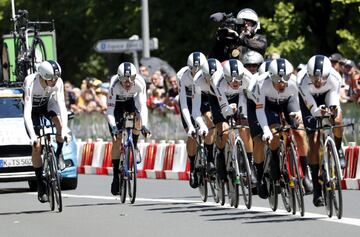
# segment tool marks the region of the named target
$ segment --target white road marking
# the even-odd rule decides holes
[[[215,206],[221,208],[225,208],[234,209],[234,207],[230,207],[228,204],[223,206],[213,202],[206,202],[206,203],[199,201],[194,200],[176,199],[165,199],[143,198],[136,198],[136,201],[141,202],[149,202],[172,203],[190,203],[195,205],[204,206],[202,205],[210,206],[208,205]],[[340,220],[335,217],[330,218],[326,215],[317,214],[317,213],[306,212],[302,219],[317,219],[323,221],[333,222],[343,224],[358,226],[360,227],[360,219],[356,218],[351,218],[343,217]],[[242,209],[252,212],[270,212],[274,214],[281,215],[285,215],[294,216],[290,214],[285,210],[279,209],[275,212],[270,211],[268,207],[256,207],[254,206],[249,210],[243,205],[239,205],[238,209]],[[103,200],[120,200],[120,197],[104,196],[84,195],[62,194],[63,197],[72,198],[100,199]],[[296,216],[301,217],[297,213]]]

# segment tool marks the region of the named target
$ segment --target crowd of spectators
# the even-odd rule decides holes
[[[179,114],[179,108],[177,100],[178,92],[178,87],[175,73],[171,74],[162,70],[158,70],[151,74],[145,66],[140,66],[139,72],[143,77],[147,86],[147,105],[150,112],[165,116],[168,112],[172,113]],[[109,82],[105,82],[93,77],[87,77],[82,82],[79,88],[74,86],[68,80],[64,84],[66,106],[68,110],[74,112],[75,114],[97,112],[105,114],[107,108],[106,104]]]

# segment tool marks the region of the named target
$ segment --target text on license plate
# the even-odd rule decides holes
[[[31,157],[16,157],[12,158],[1,158],[0,161],[0,168],[3,167],[11,167],[28,166],[32,166],[32,164]]]

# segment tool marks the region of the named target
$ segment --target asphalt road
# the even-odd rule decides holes
[[[325,208],[317,208],[312,205],[312,196],[305,196],[305,204],[306,212],[304,217],[294,216],[284,211],[280,202],[280,209],[275,212],[270,210],[267,200],[263,200],[255,196],[253,200],[253,207],[249,211],[242,205],[235,209],[226,204],[222,206],[212,202],[212,197],[206,204],[200,200],[198,190],[191,189],[186,181],[179,181],[140,179],[138,183],[138,192],[135,204],[126,203],[121,205],[119,198],[110,195],[111,176],[80,175],[78,190],[63,191],[63,199],[64,209],[62,213],[50,212],[48,204],[42,204],[37,201],[35,192],[28,192],[27,182],[13,183],[0,183],[0,236],[104,236],[208,236],[228,236],[232,235],[261,236],[290,236],[294,237],[315,236],[358,236],[360,232],[360,191],[344,190],[344,216],[341,220],[326,217]]]

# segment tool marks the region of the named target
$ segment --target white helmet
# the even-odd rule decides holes
[[[271,78],[273,82],[277,83],[282,82],[287,82],[290,78],[291,75],[293,71],[293,67],[291,63],[286,59],[282,58],[278,58],[280,59],[276,59],[272,60],[269,66],[268,70]]]
[[[131,80],[129,81],[134,81],[137,73],[136,68],[132,63],[128,62],[124,62],[120,64],[117,71],[118,78],[120,81]]]
[[[259,74],[262,74],[268,71],[269,66],[272,60],[267,60],[263,62],[260,66],[258,70]]]
[[[188,57],[187,62],[187,66],[189,66],[189,68],[195,72],[197,72],[202,66],[206,61],[206,58],[204,54],[200,52],[192,52]]]
[[[331,62],[326,56],[322,55],[313,55],[309,60],[307,64],[307,71],[310,76],[316,76],[323,77],[325,78],[329,76],[331,67],[332,67]]]
[[[43,61],[39,66],[38,70],[38,74],[40,75],[42,79],[47,80],[55,80],[59,77],[61,77],[61,68],[59,64],[55,61],[51,60],[46,60],[48,61]]]
[[[253,10],[249,8],[245,8],[241,10],[240,10],[237,15],[237,19],[248,20],[255,22],[252,28],[252,33],[256,33],[256,31],[260,29],[260,24],[259,19],[257,13]]]
[[[242,78],[244,74],[244,67],[242,63],[239,60],[235,59],[230,59],[226,61],[223,66],[224,74],[225,78],[228,83],[232,82],[233,80],[240,81],[241,81]]]
[[[209,58],[206,63],[205,62],[202,66],[202,71],[204,75],[208,77],[208,76],[212,76],[216,71],[221,70],[222,70],[222,66],[220,62],[217,59],[213,58]]]
[[[249,64],[256,64],[260,65],[264,60],[263,56],[259,53],[255,51],[251,50],[249,50],[244,54],[242,58],[242,62],[244,65]]]

